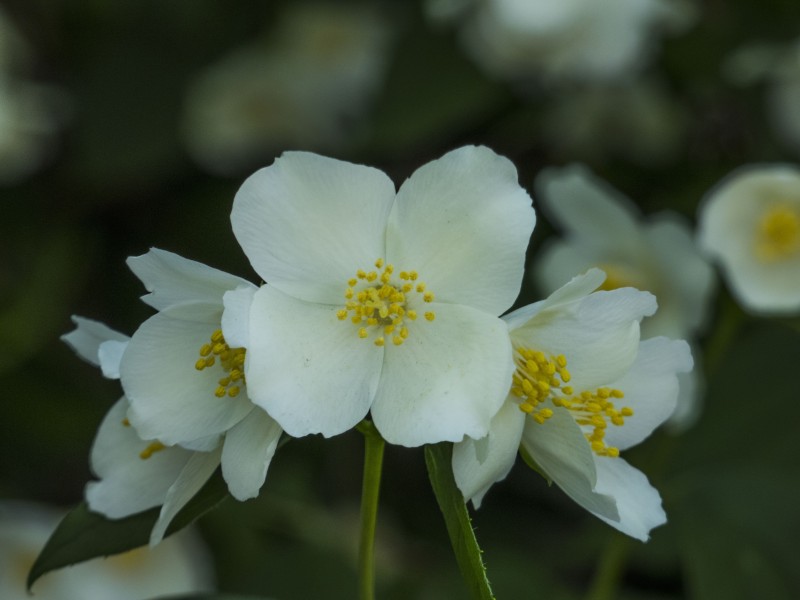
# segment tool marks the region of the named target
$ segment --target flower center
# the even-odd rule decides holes
[[[402,345],[409,335],[408,322],[417,320],[418,312],[412,307],[421,299],[423,303],[432,303],[435,298],[434,294],[426,289],[425,283],[419,281],[417,271],[402,271],[395,275],[393,264],[384,264],[384,259],[377,259],[373,265],[382,272],[358,270],[355,277],[349,280],[344,295],[347,301],[344,308],[337,312],[337,319],[342,320],[349,318],[358,328],[358,336],[364,340],[375,333],[373,343],[377,346],[385,346],[387,336],[391,337],[392,343],[398,346]],[[436,313],[426,310],[423,315],[427,321],[433,321]]]
[[[788,258],[800,250],[800,215],[797,210],[786,204],[779,204],[769,209],[759,222],[756,237],[756,254],[763,262],[773,262]]]
[[[636,278],[630,269],[617,265],[609,263],[596,265],[606,273],[606,278],[603,283],[598,289],[608,291],[610,291],[626,287],[631,287],[639,289],[644,289],[644,287],[636,282]]]
[[[216,364],[220,365],[224,374],[218,381],[218,385],[214,391],[214,395],[220,398],[227,396],[232,398],[237,397],[246,383],[243,368],[246,352],[245,348],[230,348],[226,342],[221,329],[217,329],[212,334],[208,343],[203,344],[199,350],[199,357],[194,366],[199,372],[212,367]]]
[[[549,400],[552,405],[567,409],[584,431],[585,436],[594,452],[600,456],[618,457],[619,449],[607,445],[604,439],[606,429],[609,423],[616,426],[623,426],[625,418],[633,415],[633,410],[628,407],[617,409],[614,404],[614,400],[624,398],[622,390],[604,387],[575,394],[573,387],[566,384],[571,380],[571,375],[567,368],[567,359],[562,355],[547,357],[543,352],[523,347],[517,347],[516,370],[513,376],[511,394],[519,399],[519,408],[539,424],[544,424],[553,414],[553,409],[543,405]]]

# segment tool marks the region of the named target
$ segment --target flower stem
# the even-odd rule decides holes
[[[613,533],[605,549],[601,555],[601,559],[594,576],[586,600],[611,600],[617,596],[618,589],[631,547],[631,540],[622,534]]]
[[[462,575],[473,598],[477,600],[495,600],[482,558],[482,552],[475,537],[470,518],[462,493],[456,485],[452,471],[452,444],[444,442],[425,446],[425,455],[430,481],[445,522],[453,549]]]
[[[361,510],[361,525],[358,560],[359,582],[359,600],[375,600],[374,553],[374,545],[383,457],[385,442],[375,427],[370,421],[364,420],[356,428],[364,435],[365,445],[365,454],[362,487]]]

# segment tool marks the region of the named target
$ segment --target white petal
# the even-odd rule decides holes
[[[584,165],[575,164],[560,169],[552,168],[543,170],[536,179],[537,197],[545,213],[562,229],[571,241],[580,241],[582,246],[591,248],[596,254],[612,253],[635,254],[638,248],[644,245],[640,226],[637,222],[638,212],[633,202],[602,180],[594,176]]]
[[[260,408],[254,407],[252,412],[226,434],[221,460],[222,464],[222,472],[231,494],[238,500],[242,501],[256,497],[265,480],[268,467],[274,454],[283,429]]]
[[[284,294],[270,284],[256,291],[250,313],[250,345],[247,352],[246,373],[250,398],[269,413],[287,433],[295,437],[316,433],[331,437],[350,429],[366,416],[375,394],[385,351],[368,340],[359,338],[356,326],[349,320],[339,321],[336,315],[338,308],[297,300]]]
[[[696,365],[690,372],[678,373],[679,390],[676,408],[670,416],[665,426],[667,427],[670,433],[677,435],[686,431],[695,425],[702,413],[706,388],[706,383],[701,365],[696,364],[700,355],[695,346],[692,346],[692,355]]]
[[[102,372],[105,377],[112,379],[119,379],[120,375],[119,370],[122,357],[128,344],[128,340],[123,341],[109,340],[100,344],[98,352],[98,356]]]
[[[648,541],[650,530],[667,522],[666,515],[662,507],[660,495],[650,484],[645,475],[620,458],[596,457],[597,480],[596,493],[607,494],[615,499],[619,518],[613,519],[595,512],[594,514],[613,527],[626,534],[642,541]]]
[[[493,484],[504,479],[513,467],[519,447],[525,420],[525,416],[514,402],[506,401],[492,420],[488,435],[480,441],[468,437],[454,445],[452,464],[455,480],[466,501],[472,501],[475,508],[479,508],[483,497]],[[479,452],[476,446],[480,443],[486,447]]]
[[[508,332],[502,320],[477,309],[465,306],[432,303],[430,307],[437,316],[432,323],[421,319],[411,325],[409,338],[400,347],[387,343],[382,375],[371,413],[375,424],[388,443],[415,446],[442,441],[461,441],[465,435],[477,439],[488,434],[490,421],[505,400],[512,377],[513,363]]]
[[[151,532],[150,543],[151,547],[156,545],[162,540],[171,521],[180,511],[199,491],[208,480],[220,464],[221,448],[210,452],[197,452],[193,453],[173,485],[169,488],[158,519]]]
[[[243,279],[208,266],[202,263],[184,258],[168,251],[152,248],[147,254],[128,258],[127,263],[129,267],[151,293],[143,296],[142,300],[154,308],[161,310],[175,304],[197,301],[198,302],[221,303],[223,294],[228,290],[244,285],[252,285]]]
[[[234,233],[256,272],[267,282],[287,294],[303,300],[335,304],[341,301],[349,279],[360,269],[369,270],[376,259],[385,257],[385,233],[386,221],[395,197],[394,185],[384,173],[374,168],[349,163],[304,152],[286,152],[271,165],[256,172],[245,181],[235,196],[231,219]]]
[[[611,446],[615,446],[622,450],[637,444],[650,435],[652,431],[672,415],[676,406],[679,389],[678,373],[687,372],[692,369],[692,359],[688,344],[681,340],[672,340],[662,337],[658,337],[641,342],[637,356],[628,373],[620,379],[610,383],[611,387],[617,388],[624,392],[624,397],[614,404],[620,407],[626,406],[633,409],[633,416],[626,418],[622,426],[609,426],[606,430],[606,442]]]
[[[616,521],[619,517],[613,496],[595,490],[597,478],[594,456],[585,437],[573,418],[565,409],[555,408],[554,413],[545,423],[539,424],[530,419],[526,420],[521,444],[547,475],[570,497],[582,507],[597,515]]]
[[[387,260],[400,270],[416,270],[441,301],[472,306],[499,316],[512,305],[519,292],[527,247],[535,222],[535,216],[528,193],[518,184],[516,170],[511,162],[484,147],[463,147],[421,167],[401,186],[389,220],[386,236]]]
[[[223,298],[224,310],[221,321],[222,331],[229,346],[245,348],[249,347],[249,329],[250,307],[257,288],[248,286],[226,292]]]
[[[582,274],[574,276],[571,280],[552,293],[544,300],[520,308],[503,317],[510,329],[514,330],[523,326],[540,312],[557,309],[560,305],[568,305],[585,297],[597,289],[604,282],[606,275],[601,269],[593,268]]]
[[[655,308],[654,296],[627,287],[607,292],[603,291],[593,293],[569,304],[557,303],[553,309],[541,311],[526,323],[510,333],[515,345],[539,350],[549,355],[565,355],[567,362],[567,367],[572,376],[570,384],[578,393],[606,385],[621,377],[628,371],[636,356],[640,338],[639,321],[644,314],[650,314]]]
[[[71,319],[76,326],[74,330],[61,336],[61,340],[68,344],[81,358],[96,366],[100,366],[99,351],[100,344],[108,340],[127,341],[129,337],[118,332],[97,321],[92,320],[77,316],[72,316]]]
[[[568,243],[561,239],[550,238],[543,246],[537,255],[537,260],[533,267],[532,276],[539,289],[545,293],[551,293],[566,284],[576,275],[583,273],[601,263],[596,255],[587,253],[583,247],[573,243]]]
[[[250,411],[251,405],[245,392],[234,398],[214,396],[219,381],[225,374],[219,360],[210,368],[199,371],[195,368],[201,346],[209,342],[211,334],[220,326],[221,306],[198,304],[175,305],[155,315],[142,324],[130,341],[121,365],[121,381],[131,404],[129,418],[142,436],[161,440],[168,445],[178,444],[224,432],[238,422]]]
[[[146,460],[139,456],[152,442],[140,439],[133,427],[123,425],[128,407],[128,401],[123,397],[112,408],[101,423],[91,450],[91,468],[100,481],[89,482],[86,488],[86,498],[90,509],[114,520],[163,504],[168,489],[176,479],[192,453],[179,447],[168,447],[154,453]]]

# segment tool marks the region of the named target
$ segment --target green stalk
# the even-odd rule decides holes
[[[361,510],[361,524],[358,560],[359,584],[359,600],[375,600],[374,548],[375,534],[384,449],[385,443],[377,430],[370,421],[364,420],[356,428],[364,435],[365,445],[365,454],[362,487]]]
[[[614,532],[607,546],[601,555],[601,559],[587,595],[587,600],[612,600],[617,597],[622,577],[632,545],[632,541],[624,535]]]
[[[425,446],[425,456],[430,480],[447,528],[453,550],[463,578],[473,598],[477,600],[495,600],[482,558],[482,551],[478,545],[462,493],[456,485],[452,470],[452,444],[444,442],[438,444]]]

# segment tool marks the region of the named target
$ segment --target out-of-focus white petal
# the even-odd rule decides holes
[[[153,453],[149,458],[143,459],[140,455],[151,443],[140,438],[133,427],[123,424],[128,406],[127,400],[123,397],[110,410],[100,425],[91,450],[91,468],[99,480],[88,483],[86,489],[86,498],[90,509],[114,520],[163,504],[168,489],[176,480],[192,453],[179,447],[169,447]]]
[[[238,422],[252,409],[246,393],[241,393],[236,397],[216,397],[215,391],[219,385],[218,381],[227,374],[218,361],[211,367],[198,371],[195,366],[201,346],[209,343],[212,334],[219,326],[222,306],[194,303],[174,306],[155,315],[143,323],[131,339],[120,366],[122,383],[131,404],[129,418],[142,436],[157,439],[168,445],[178,444],[224,432]]]
[[[220,464],[221,448],[208,452],[195,452],[191,456],[175,481],[167,492],[166,497],[158,518],[151,532],[150,541],[150,547],[155,546],[162,540],[171,521],[180,511],[200,490]]]
[[[128,336],[114,330],[100,322],[77,316],[72,316],[71,319],[77,328],[66,334],[62,335],[60,339],[66,343],[77,353],[79,357],[96,366],[100,366],[99,349],[101,344],[106,341],[114,340],[123,342],[129,340]]]
[[[416,322],[406,341],[400,347],[387,343],[381,379],[371,411],[375,426],[389,443],[412,446],[443,441],[461,441],[465,435],[477,439],[487,435],[490,421],[505,400],[513,370],[510,341],[503,321],[480,310],[465,306],[434,303],[429,306],[436,313],[435,321]],[[356,341],[369,344],[367,340]]]
[[[279,425],[260,408],[254,407],[250,414],[228,431],[225,437],[221,459],[223,476],[230,492],[236,499],[242,501],[256,497],[265,480],[269,465],[275,453],[282,431]]]
[[[249,395],[253,402],[265,409],[289,435],[299,437],[314,433],[332,436],[350,429],[366,416],[375,394],[385,351],[366,339],[359,339],[357,327],[348,320],[338,321],[336,314],[338,308],[297,300],[266,284],[254,296],[250,312],[250,345],[247,351],[246,374]]]
[[[800,169],[790,165],[772,164],[768,165],[750,165],[735,171],[726,177],[706,195],[699,208],[698,239],[701,247],[718,261],[729,282],[732,292],[746,309],[757,314],[771,314],[790,313],[800,310],[800,252],[797,247],[800,242],[797,221],[800,217]],[[794,224],[789,220],[783,225],[790,227],[778,235],[786,238],[781,242],[796,245],[783,256],[760,256],[763,220],[775,209],[785,210],[793,214]]]
[[[618,407],[625,406],[633,409],[633,416],[625,418],[625,423],[621,426],[609,426],[606,430],[605,440],[610,445],[623,450],[639,443],[651,434],[653,430],[669,418],[676,406],[679,389],[678,373],[690,372],[693,363],[689,346],[684,340],[670,340],[664,337],[657,337],[641,342],[637,356],[629,371],[619,380],[610,382],[610,387],[624,391],[624,397],[617,402]]]
[[[401,186],[390,216],[386,236],[387,260],[399,269],[416,270],[440,301],[472,306],[498,316],[510,307],[518,295],[524,267],[525,253],[535,222],[535,216],[528,193],[519,185],[515,167],[509,160],[484,147],[462,147],[421,167]]]
[[[157,310],[162,310],[173,305],[186,302],[204,302],[221,304],[223,293],[239,286],[253,286],[243,279],[208,266],[202,263],[184,258],[176,254],[152,247],[146,254],[128,258],[127,263],[129,267],[150,293],[142,297],[142,300]]]
[[[481,440],[466,438],[454,445],[452,463],[455,480],[466,501],[471,501],[476,509],[480,507],[483,497],[493,484],[504,479],[513,467],[519,447],[525,422],[525,415],[514,402],[506,401],[491,422],[488,435]],[[486,446],[479,451],[477,447],[479,443]]]
[[[602,520],[624,533],[642,541],[648,541],[650,530],[667,522],[666,515],[662,507],[659,493],[650,484],[645,475],[620,458],[597,457],[596,462],[597,482],[595,490],[599,494],[607,494],[615,499],[619,518],[610,518],[603,514],[591,511]]]
[[[123,341],[109,340],[100,344],[98,352],[98,357],[103,375],[108,378],[113,379],[120,379],[119,369],[122,357],[128,344],[128,340]]]
[[[254,269],[267,282],[283,292],[299,299],[330,304],[341,302],[348,280],[354,276],[357,269],[369,270],[376,259],[385,257],[385,226],[395,195],[394,185],[384,173],[374,168],[349,163],[305,152],[286,152],[271,165],[256,172],[245,181],[235,196],[231,219],[234,233]]]
[[[546,474],[553,481],[569,496],[582,507],[597,515],[615,521],[619,519],[619,515],[614,498],[607,490],[600,492],[595,489],[597,478],[594,456],[584,435],[572,416],[565,409],[555,408],[553,415],[541,425],[530,419],[526,420],[521,444]]]
[[[619,254],[623,256],[636,253],[642,242],[642,231],[636,220],[638,211],[629,199],[594,175],[584,165],[574,164],[566,167],[544,169],[536,179],[537,196],[545,212],[564,232],[570,241],[577,241],[597,254]]]

